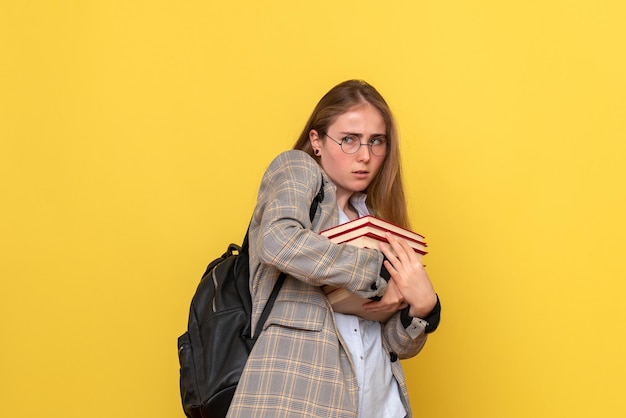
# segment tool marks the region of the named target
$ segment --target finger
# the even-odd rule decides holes
[[[386,232],[385,234],[386,238],[391,246],[391,249],[395,252],[396,256],[401,262],[405,262],[408,258],[411,250],[411,248],[405,240],[398,237],[393,234]]]
[[[395,251],[400,248],[400,244],[398,238],[394,235],[388,232],[385,232],[385,237],[391,248]]]
[[[381,242],[379,245],[379,248],[383,253],[387,259],[392,261],[397,260],[397,258],[394,252],[391,247],[388,243]]]
[[[384,260],[384,264],[390,274],[393,276],[397,271],[393,265],[389,260]]]
[[[369,301],[371,302],[367,302],[362,305],[363,309],[369,311],[379,311],[383,310],[387,308],[388,304],[383,302],[377,301]]]
[[[404,250],[407,255],[412,255],[414,252],[413,248],[410,245],[407,241],[406,239],[402,239],[398,241],[401,246]]]
[[[400,262],[407,266],[417,266],[424,267],[423,263],[416,253],[407,240],[395,237],[396,236],[390,236],[390,242],[395,240],[399,246],[394,249]]]

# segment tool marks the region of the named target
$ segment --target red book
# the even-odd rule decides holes
[[[389,232],[397,236],[404,238],[412,244],[416,243],[416,248],[422,249],[426,247],[424,236],[381,219],[371,215],[367,215],[348,222],[320,232],[321,235],[326,236],[335,242],[339,241],[344,242],[350,239],[363,235],[367,233],[379,236],[384,240],[384,233]]]
[[[390,232],[399,237],[404,238],[415,251],[421,261],[423,255],[427,254],[425,241],[423,236],[411,231],[370,215],[368,215],[320,232],[320,234],[326,236],[332,241],[338,244],[347,244],[365,248],[378,249],[379,242],[388,242],[383,233]],[[366,312],[361,306],[370,300],[359,297],[345,289],[328,286],[324,286],[323,289],[333,308],[336,312],[356,315],[366,319],[384,322],[394,314],[389,312],[379,313]]]
[[[331,237],[330,240],[338,244],[349,244],[365,248],[379,249],[379,243],[384,242],[388,242],[384,235],[377,235],[375,232],[359,231],[356,235],[347,237],[342,235]],[[405,240],[419,256],[421,261],[421,256],[427,254],[426,249],[426,245],[418,243],[415,241]]]

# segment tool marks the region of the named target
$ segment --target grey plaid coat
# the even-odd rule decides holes
[[[331,308],[319,286],[327,284],[344,287],[365,297],[383,294],[386,281],[379,276],[383,258],[379,251],[332,243],[317,233],[338,223],[338,214],[334,187],[319,165],[305,152],[292,150],[279,155],[271,164],[263,177],[249,232],[250,246],[251,291],[253,298],[253,329],[281,270],[289,274],[262,332],[249,358],[227,417],[271,418],[286,417],[333,417],[352,418],[357,416],[358,387],[351,359],[337,330]],[[410,333],[402,326],[398,312],[383,327],[383,344],[394,360],[412,357],[420,351],[427,339],[422,328]],[[400,362],[396,360],[391,363],[408,416],[411,416],[406,385]],[[312,223],[309,219],[309,207],[324,178],[324,198]]]

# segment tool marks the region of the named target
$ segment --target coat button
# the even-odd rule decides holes
[[[395,352],[391,352],[389,353],[390,359],[390,360],[392,363],[397,361],[398,359],[398,357],[396,353]]]
[[[378,289],[376,283],[374,283],[376,282],[372,283],[371,288],[370,286],[371,290],[376,290]]]

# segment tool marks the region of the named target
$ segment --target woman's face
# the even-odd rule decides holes
[[[362,145],[355,154],[346,154],[338,143],[348,135],[355,137],[363,144],[369,143],[372,139],[381,138],[386,139],[386,125],[381,114],[375,107],[368,103],[364,103],[356,106],[343,113],[328,128],[326,134],[312,130],[309,135],[314,150],[319,150],[320,164],[337,188],[337,201],[345,204],[353,193],[365,190],[377,175],[385,158],[373,155],[369,146]]]

